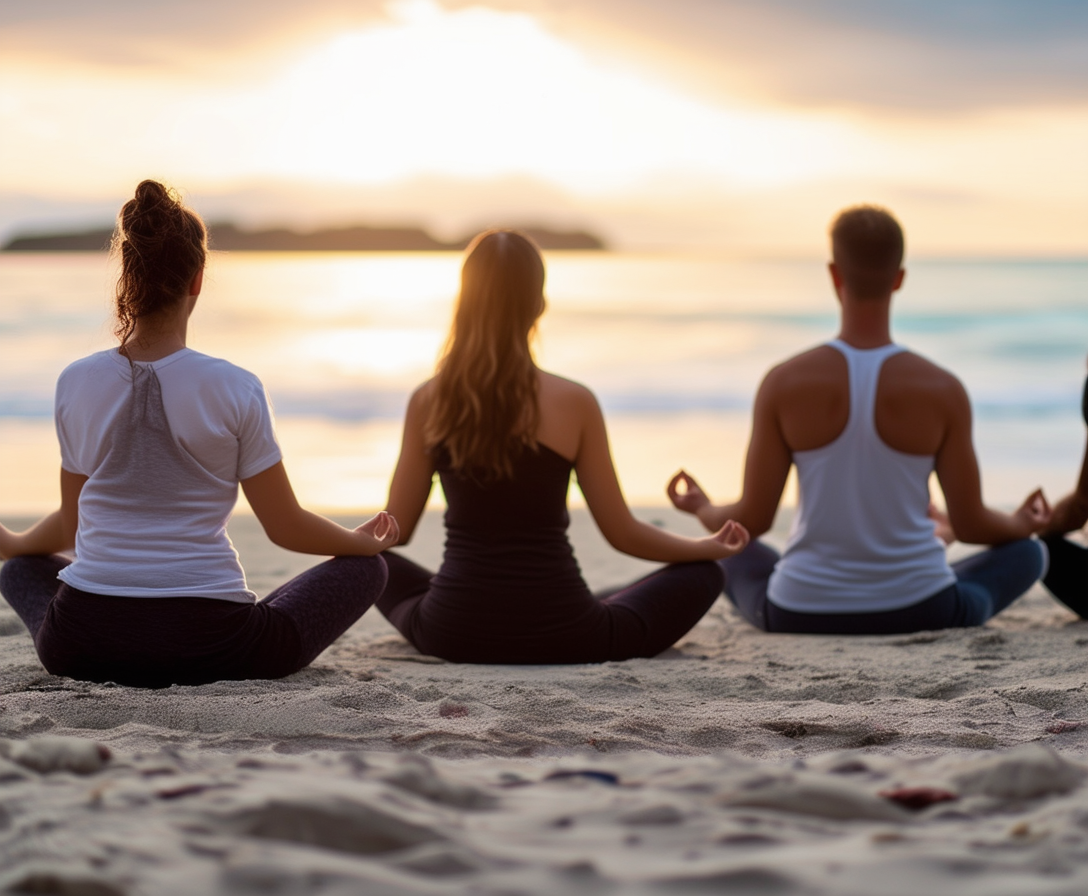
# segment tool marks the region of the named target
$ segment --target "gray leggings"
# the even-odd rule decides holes
[[[44,667],[53,674],[84,680],[152,687],[257,678],[279,678],[304,668],[360,617],[382,593],[388,576],[382,557],[337,557],[307,570],[255,604],[194,597],[133,598],[90,594],[58,583],[57,574],[69,561],[60,556],[30,556],[9,559],[0,570],[0,592],[28,627]]]

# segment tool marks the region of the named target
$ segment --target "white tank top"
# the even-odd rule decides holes
[[[800,498],[787,546],[770,579],[767,596],[776,606],[799,612],[836,613],[886,611],[909,606],[934,595],[957,581],[927,513],[929,498],[928,483],[935,457],[905,454],[886,446],[876,431],[874,412],[879,373],[886,359],[906,349],[894,344],[862,351],[836,339],[828,344],[845,355],[849,373],[850,411],[846,427],[834,441],[815,450],[795,452],[792,459],[798,470]]]

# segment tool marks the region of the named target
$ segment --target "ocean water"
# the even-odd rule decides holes
[[[604,405],[621,480],[632,503],[662,504],[667,477],[682,465],[724,500],[739,488],[752,398],[764,371],[777,360],[835,336],[838,309],[822,261],[735,260],[706,255],[548,254],[548,311],[540,323],[537,353],[542,366],[591,386]],[[332,510],[380,507],[398,449],[400,416],[411,388],[429,375],[447,329],[461,261],[457,253],[323,254],[216,254],[190,328],[191,347],[229,359],[259,374],[272,396],[289,473],[303,501]],[[976,439],[988,501],[1009,507],[1038,484],[1056,496],[1074,482],[1085,441],[1079,409],[1088,343],[1088,261],[917,260],[909,263],[906,284],[896,300],[895,337],[961,376],[973,399]],[[51,424],[52,389],[57,375],[70,360],[111,345],[110,300],[113,272],[104,254],[0,254],[0,513],[37,512],[56,505],[58,459]]]

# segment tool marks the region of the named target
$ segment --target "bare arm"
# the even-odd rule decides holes
[[[78,519],[78,499],[87,477],[67,471],[62,468],[60,476],[61,492],[61,507],[48,515],[22,533],[14,533],[0,525],[0,559],[26,555],[47,555],[69,551],[74,548]]]
[[[433,460],[424,443],[423,428],[425,397],[425,386],[417,390],[411,398],[406,412],[400,453],[390,486],[386,510],[396,518],[400,526],[400,544],[408,544],[424,511],[432,486],[435,469]]]
[[[298,502],[281,461],[266,470],[241,482],[246,497],[270,540],[282,548],[303,553],[338,556],[371,556],[396,543],[399,535],[395,519],[384,511],[354,530],[346,528],[323,516],[303,509]]]
[[[983,503],[979,469],[971,435],[972,421],[970,404],[965,389],[953,378],[945,396],[946,428],[944,439],[936,454],[936,472],[947,503],[948,521],[956,539],[969,544],[999,544],[1024,538],[1042,530],[1049,520],[1050,510],[1041,491],[1032,492],[1016,512],[1010,514],[992,510]]]
[[[746,457],[742,495],[735,503],[716,506],[693,478],[683,471],[678,472],[669,483],[667,491],[674,505],[680,510],[696,515],[709,531],[715,531],[727,520],[736,520],[750,532],[752,537],[757,537],[768,531],[772,526],[792,462],[792,453],[785,441],[778,422],[773,375],[769,375],[762,383],[755,399],[752,434]]]
[[[677,562],[723,558],[737,553],[748,544],[748,534],[744,528],[731,520],[724,523],[713,536],[695,539],[677,535],[639,521],[631,514],[620,487],[611,456],[605,424],[599,407],[592,394],[585,390],[579,394],[576,410],[580,418],[580,440],[575,465],[578,482],[595,521],[606,540],[617,550],[643,559],[661,562]]]

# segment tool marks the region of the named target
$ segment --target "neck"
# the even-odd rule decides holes
[[[168,320],[137,320],[135,329],[125,345],[125,352],[131,360],[151,362],[164,358],[186,347],[188,315],[178,315]]]
[[[839,338],[855,348],[875,348],[892,343],[890,328],[890,295],[887,299],[843,300]]]

